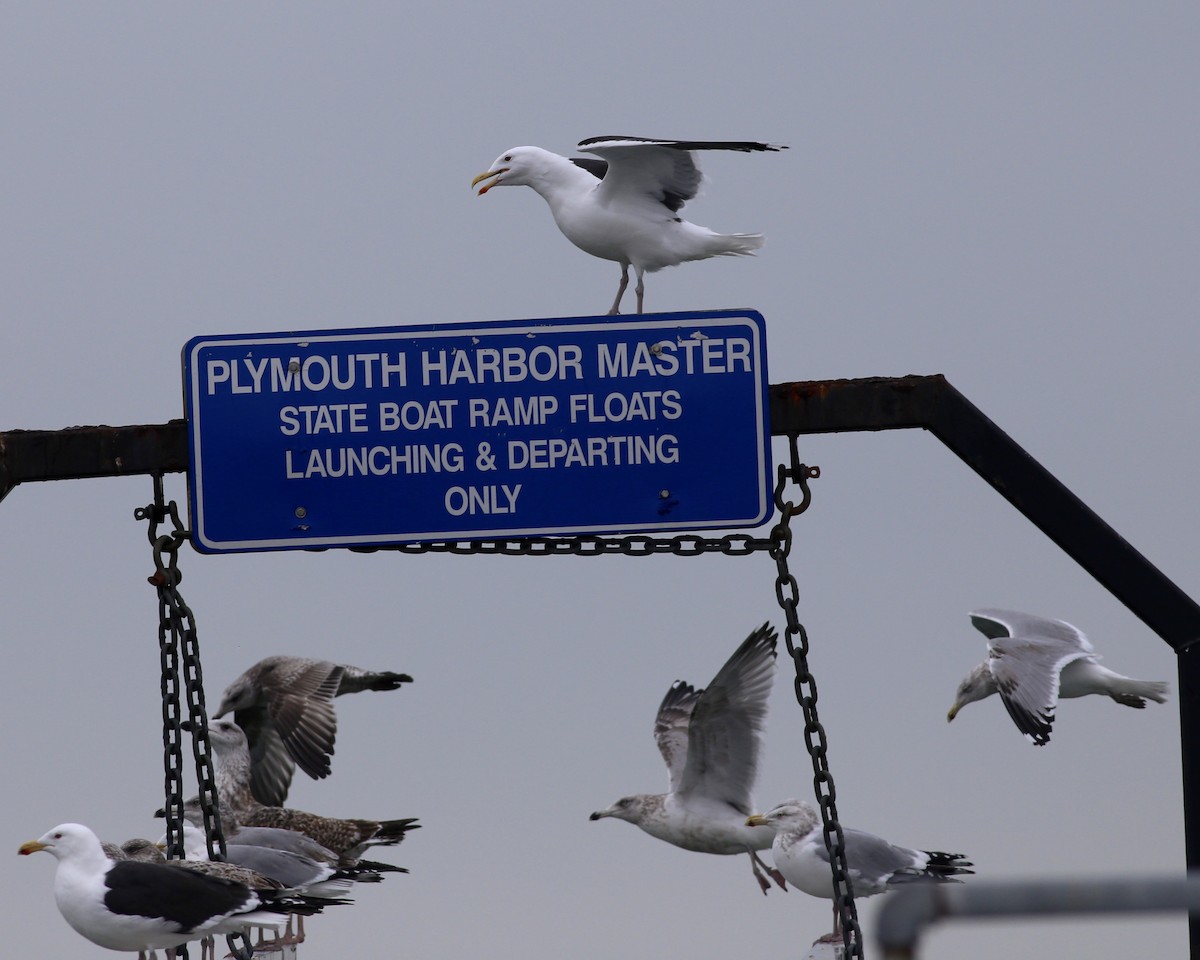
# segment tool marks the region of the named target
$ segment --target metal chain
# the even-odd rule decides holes
[[[657,538],[646,535],[631,535],[620,537],[583,536],[558,538],[542,537],[503,540],[422,542],[373,547],[351,547],[352,552],[368,552],[385,551],[413,554],[442,553],[457,555],[551,556],[569,555],[588,556],[616,555],[631,556],[648,556],[666,554],[688,557],[716,553],[732,556],[746,556],[773,549],[773,540],[737,534],[714,538],[689,534],[668,538]]]
[[[809,643],[807,633],[797,614],[799,595],[798,584],[788,565],[793,540],[790,524],[791,518],[807,509],[811,501],[808,480],[820,477],[819,467],[799,463],[796,436],[791,436],[791,466],[779,465],[774,498],[781,517],[772,531],[772,556],[777,564],[776,595],[786,619],[785,643],[796,667],[795,694],[803,712],[805,743],[813,765],[815,791],[822,819],[824,839],[830,856],[834,903],[840,923],[846,956],[863,959],[862,937],[846,858],[844,833],[837,816],[835,784],[829,769],[827,735],[818,718],[816,682],[808,668]],[[789,479],[799,486],[802,498],[798,504],[784,498]]]
[[[180,710],[180,676],[186,694],[202,816],[210,860],[225,860],[226,851],[211,754],[196,626],[193,614],[177,589],[182,577],[178,567],[178,550],[190,535],[181,522],[176,502],[165,503],[162,475],[154,475],[154,501],[146,507],[135,510],[135,519],[148,521],[148,538],[151,544],[156,572],[147,580],[156,588],[159,606],[159,642],[162,671],[163,724],[167,858],[184,858],[183,819],[182,737],[183,723]],[[254,951],[245,933],[225,937],[236,960],[252,960]],[[170,531],[160,535],[159,526],[170,519]],[[187,960],[186,945],[175,948],[179,956]]]

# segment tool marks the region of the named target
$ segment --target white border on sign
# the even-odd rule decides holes
[[[614,328],[624,330],[655,329],[670,326],[749,327],[752,332],[754,355],[765,360],[758,326],[748,312],[735,315],[709,317],[700,312],[640,321],[605,320],[591,323],[560,323],[531,321],[525,324],[501,322],[479,326],[444,325],[441,329],[415,328],[393,328],[312,335],[258,335],[247,337],[214,337],[190,343],[188,360],[192,386],[187,414],[192,427],[189,443],[195,483],[191,501],[194,506],[193,536],[202,547],[212,552],[230,552],[292,548],[328,547],[539,536],[570,535],[681,529],[678,521],[543,527],[437,531],[417,534],[405,533],[381,533],[353,536],[294,537],[257,540],[223,541],[209,539],[204,532],[203,463],[198,441],[202,429],[197,386],[201,381],[198,353],[206,347],[226,347],[337,342],[404,340],[466,336],[484,336],[586,332]],[[772,506],[765,482],[758,487],[758,513],[753,519],[731,518],[687,523],[687,529],[739,526],[754,527],[766,521]],[[766,473],[765,415],[763,391],[755,389],[756,448],[759,476]]]

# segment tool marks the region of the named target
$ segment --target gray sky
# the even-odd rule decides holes
[[[565,154],[578,139],[607,133],[789,142],[787,154],[703,157],[709,188],[684,213],[715,230],[765,232],[761,256],[682,265],[647,278],[647,310],[755,307],[767,317],[771,381],[941,373],[1187,592],[1200,592],[1194,485],[1197,333],[1199,8],[1187,3],[716,4],[701,0],[685,8],[656,5],[177,5],[43,2],[7,9],[0,37],[0,93],[5,121],[0,288],[8,347],[0,352],[1,429],[158,422],[181,415],[179,350],[192,335],[599,314],[610,304],[618,269],[570,247],[531,190],[474,195],[467,184],[505,148],[530,142]],[[666,776],[650,735],[655,706],[675,678],[703,685],[753,626],[779,617],[768,558],[530,559],[367,556],[338,552],[203,557],[185,552],[183,592],[197,616],[210,697],[260,656],[284,651],[414,674],[411,689],[339,701],[340,737],[331,780],[296,782],[292,804],[335,816],[420,817],[425,826],[391,858],[411,869],[311,924],[303,960],[399,949],[416,958],[792,955],[829,928],[829,904],[794,893],[760,895],[744,859],[687,854],[617,822],[586,819],[625,792],[662,790]],[[1064,705],[1048,748],[1028,746],[994,698],[944,721],[957,681],[985,652],[966,611],[1002,605],[1067,619],[1087,631],[1114,670],[1175,683],[1172,651],[930,436],[908,432],[806,438],[801,454],[823,468],[810,512],[798,521],[796,566],[843,820],[905,844],[967,852],[986,878],[1175,874],[1184,867],[1177,702],[1136,712],[1093,698]],[[144,528],[131,515],[152,496],[148,478],[20,486],[0,506],[0,564],[8,658],[2,749],[8,865],[0,874],[5,951],[27,957],[100,957],[54,908],[50,858],[17,859],[15,846],[64,820],[84,821],[109,840],[156,833],[162,785],[155,600]],[[927,941],[929,958],[1182,954],[1187,926],[1174,918],[947,927]],[[813,795],[788,661],[781,657],[757,800]],[[861,911],[870,944],[878,899]]]

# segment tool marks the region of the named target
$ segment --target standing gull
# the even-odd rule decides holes
[[[752,255],[765,241],[759,234],[722,235],[682,219],[677,212],[696,195],[703,179],[692,152],[698,150],[729,150],[743,152],[779,151],[786,147],[766,143],[738,141],[696,141],[606,136],[582,140],[577,147],[600,158],[567,158],[535,146],[516,147],[499,156],[490,169],[472,179],[472,187],[483,183],[478,192],[481,196],[497,185],[531,186],[548,204],[557,226],[567,239],[588,254],[621,264],[621,281],[609,314],[618,314],[632,264],[636,274],[637,314],[644,311],[644,273],[690,261],[719,256]]]
[[[786,889],[782,875],[762,863],[755,851],[770,848],[774,836],[768,827],[747,827],[745,818],[752,812],[751,792],[755,779],[775,666],[777,634],[765,623],[743,642],[704,690],[678,680],[671,686],[656,715],[654,735],[669,772],[669,793],[625,795],[609,808],[591,813],[591,821],[611,816],[634,824],[651,835],[688,850],[722,855],[749,854],[754,875],[765,895],[770,886],[764,872]]]
[[[235,934],[251,926],[279,930],[285,925],[289,913],[314,914],[322,907],[310,899],[277,891],[253,890],[236,881],[174,869],[164,864],[133,860],[113,861],[107,857],[96,834],[81,824],[68,823],[57,826],[38,839],[24,844],[17,850],[22,856],[44,850],[58,859],[54,886],[57,905],[64,918],[78,933],[99,946],[122,951],[145,951],[171,947],[213,934]]]
[[[1142,709],[1148,699],[1164,703],[1170,686],[1165,682],[1135,680],[1101,667],[1093,648],[1084,633],[1069,623],[1019,612],[996,609],[980,609],[969,614],[973,624],[988,638],[988,659],[973,669],[960,684],[946,720],[952,721],[964,705],[998,693],[1017,728],[1036,746],[1048,743],[1058,700],[1102,693],[1125,706]]]
[[[843,827],[847,867],[854,897],[866,897],[886,892],[897,885],[912,882],[959,882],[957,875],[973,873],[963,855],[913,849],[897,846],[873,834]],[[812,806],[806,802],[792,799],[785,801],[763,815],[752,815],[746,821],[747,825],[770,828],[774,833],[772,854],[776,867],[794,887],[814,897],[833,899],[833,882],[829,855],[821,822]],[[831,937],[840,939],[839,916],[835,910],[835,928]]]
[[[226,857],[232,862],[244,863],[270,876],[271,870],[259,868],[269,862],[260,856],[257,866],[247,860],[260,854],[251,850],[267,855],[277,852],[285,856],[293,863],[303,864],[302,869],[316,871],[328,866],[335,882],[343,878],[356,882],[380,883],[386,873],[409,873],[407,868],[377,861],[343,857],[297,830],[274,827],[242,827],[231,812],[222,810],[222,827],[226,841]],[[208,856],[207,843],[202,828],[203,816],[198,798],[193,798],[185,804],[183,829],[185,841],[185,857]],[[135,859],[126,844],[118,849],[123,854],[113,859]],[[295,886],[294,882],[287,882],[285,886]],[[162,816],[165,811],[159,810],[156,815]],[[307,887],[302,892],[313,894]],[[274,876],[282,881],[284,876]]]
[[[207,841],[203,830],[189,822],[184,822],[183,827],[185,860],[168,861],[174,864],[191,864],[202,872],[216,868],[235,867],[265,881],[265,885],[288,889],[322,899],[344,897],[350,893],[354,880],[352,876],[340,874],[335,863],[311,858],[294,852],[234,842],[227,842],[224,861],[209,860]],[[248,886],[255,887],[253,883],[243,880]]]
[[[330,774],[336,734],[336,718],[331,699],[336,696],[367,690],[390,691],[413,679],[407,674],[369,671],[347,665],[292,656],[271,656],[251,666],[226,689],[213,719],[218,719],[232,712],[234,720],[245,731],[253,760],[251,788],[259,802],[279,806],[285,801],[296,764],[314,779],[322,779]]]
[[[293,809],[261,804],[254,797],[250,788],[252,761],[244,732],[231,720],[215,720],[209,727],[214,773],[221,808],[222,824],[231,823],[231,828],[264,827],[298,831],[337,854],[340,866],[354,866],[364,851],[371,846],[399,844],[409,830],[420,828],[415,818],[388,820],[346,819],[332,818]],[[185,815],[195,824],[203,821],[198,799],[194,798],[185,804]]]

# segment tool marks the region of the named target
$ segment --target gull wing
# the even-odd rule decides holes
[[[777,635],[772,627],[766,623],[748,636],[701,694],[692,709],[688,732],[686,763],[676,792],[706,798],[725,803],[749,815],[751,811],[751,793],[756,776],[762,735],[765,728],[768,698],[774,677]]]
[[[571,162],[595,176],[598,180],[602,180],[606,174],[608,166],[607,162],[603,160],[592,158],[579,158],[571,157]]]
[[[773,151],[785,148],[772,144],[738,141],[691,141],[619,136],[604,136],[585,139],[578,144],[579,148],[602,158],[608,165],[595,196],[600,203],[631,202],[648,199],[661,204],[671,213],[676,213],[689,200],[695,197],[703,178],[692,154],[694,150]]]
[[[657,712],[654,727],[654,736],[659,750],[668,768],[670,791],[676,791],[680,783],[688,754],[688,728],[695,705],[704,691],[696,689],[690,684],[677,680],[667,692]]]
[[[336,734],[336,720],[332,702],[341,680],[342,668],[333,662],[284,657],[274,669],[264,671],[258,679],[262,693],[256,706],[236,711],[233,718],[246,733],[252,760],[251,791],[259,801],[271,806],[282,806],[297,763],[311,777],[319,779],[329,775]]]
[[[234,712],[234,720],[246,734],[251,766],[250,787],[252,794],[259,802],[269,806],[284,806],[294,773],[295,763],[275,728],[266,721],[266,710],[248,709]]]
[[[1015,611],[990,608],[985,608],[969,613],[973,625],[990,639],[1005,637],[1039,638],[1060,643],[1066,647],[1074,647],[1085,653],[1094,654],[1094,649],[1083,632],[1065,621]]]
[[[920,876],[919,865],[923,859],[917,851],[895,845],[883,838],[861,830],[843,827],[843,832],[848,869],[856,892],[866,895],[881,893],[889,882],[901,882],[908,874]],[[806,840],[815,858],[826,865],[830,864],[830,855],[821,830],[814,830]]]

